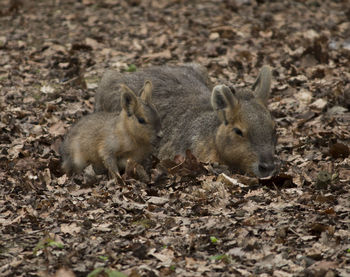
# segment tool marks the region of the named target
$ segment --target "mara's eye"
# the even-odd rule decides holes
[[[142,124],[146,124],[146,122],[144,118],[137,118],[139,123]]]
[[[242,131],[238,128],[233,128],[233,131],[238,135],[242,137],[243,137],[243,135]]]

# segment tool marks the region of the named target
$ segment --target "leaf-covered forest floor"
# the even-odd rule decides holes
[[[88,276],[194,276],[350,276],[350,175],[349,154],[350,132],[350,6],[347,0],[278,1],[250,0],[127,0],[56,0],[38,1],[0,0],[0,276]],[[93,111],[94,95],[101,75],[107,68],[128,71],[157,64],[178,64],[192,61],[200,63],[207,67],[213,83],[230,82],[239,87],[250,86],[263,63],[273,66],[274,82],[269,107],[277,122],[279,139],[277,153],[281,161],[280,171],[276,177],[265,180],[229,173],[223,174],[213,165],[199,163],[190,155],[158,163],[152,171],[151,182],[139,181],[137,169],[131,168],[124,176],[126,183],[121,185],[105,176],[93,176],[88,172],[70,179],[62,173],[57,149],[66,131],[78,118]]]

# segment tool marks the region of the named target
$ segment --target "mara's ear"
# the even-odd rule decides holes
[[[153,87],[152,84],[152,82],[148,80],[146,80],[142,89],[141,90],[140,94],[139,94],[141,99],[145,101],[147,103],[151,103]]]
[[[121,99],[121,103],[122,109],[126,111],[127,115],[129,116],[133,115],[135,111],[138,104],[138,102],[137,98],[135,94],[130,88],[125,85],[123,85],[121,86],[123,91]]]
[[[238,104],[238,100],[234,94],[230,89],[230,88],[225,85],[218,85],[216,86],[215,86],[212,92],[211,100],[211,104],[213,108],[217,113],[220,120],[227,124],[226,115],[226,111],[234,109],[237,104]]]
[[[270,67],[265,65],[266,66],[263,66],[252,88],[253,88],[255,96],[259,99],[267,106],[267,102],[270,95],[271,84],[272,76],[271,69]]]

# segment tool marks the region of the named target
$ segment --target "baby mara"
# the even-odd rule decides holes
[[[162,136],[160,119],[157,111],[155,107],[152,103],[152,83],[146,80],[138,96],[127,86],[122,84],[120,87],[122,92],[120,105],[121,109],[121,113],[98,112],[85,116],[72,127],[61,146],[60,150],[63,161],[62,169],[69,175],[75,173],[79,173],[87,166],[91,163],[96,174],[103,174],[108,170],[113,177],[119,177],[119,170],[124,170],[128,159],[131,159],[139,163],[145,160],[152,151],[153,144]]]

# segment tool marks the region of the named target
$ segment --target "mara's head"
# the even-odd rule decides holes
[[[163,134],[161,128],[161,121],[158,113],[156,108],[152,103],[152,90],[153,90],[151,81],[146,80],[143,87],[138,94],[138,97],[128,86],[124,85],[121,86],[123,91],[121,98],[121,103],[124,120],[124,125],[136,140],[144,141],[148,141],[152,143],[152,144],[156,142],[161,138]]]
[[[272,175],[275,171],[275,151],[276,141],[275,124],[266,106],[270,94],[271,76],[271,69],[264,65],[253,87],[253,93],[245,92],[237,92],[234,88],[230,88],[224,85],[215,86],[212,93],[211,102],[214,109],[216,111],[220,121],[215,140],[216,146],[220,160],[229,166],[233,169],[237,169],[243,172],[253,174],[259,177],[266,177]]]

